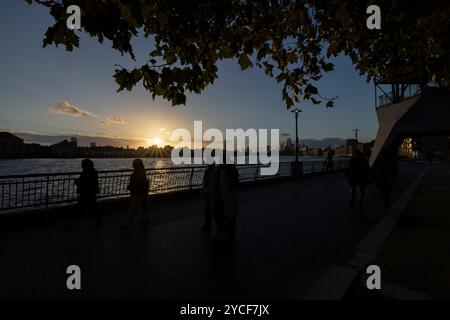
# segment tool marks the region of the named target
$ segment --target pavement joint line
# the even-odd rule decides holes
[[[370,262],[374,260],[382,245],[389,235],[412,197],[428,169],[431,165],[427,165],[405,191],[400,196],[391,208],[389,212],[374,227],[359,244],[345,266],[339,265],[333,265],[328,269],[306,297],[307,300],[341,300],[345,294],[360,273]],[[398,292],[399,290],[392,289],[392,292]],[[389,289],[393,287],[388,285]]]

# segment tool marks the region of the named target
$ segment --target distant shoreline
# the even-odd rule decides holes
[[[55,159],[82,159],[86,158],[95,159],[133,159],[137,158],[148,159],[171,159],[171,155],[147,156],[130,155],[106,156],[90,156],[86,155],[64,156],[57,156],[51,155],[53,156],[24,156],[0,157],[0,161],[3,160],[18,160],[33,159],[37,160],[44,159],[48,160]],[[301,158],[324,158],[325,155],[320,156],[318,155],[300,155]],[[295,154],[288,153],[284,154],[285,153],[279,153],[279,156],[288,157],[295,157]],[[335,157],[346,157],[349,155],[335,155]]]

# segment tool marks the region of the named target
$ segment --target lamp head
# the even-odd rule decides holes
[[[297,108],[294,109],[290,111],[293,112],[295,115],[296,120],[299,116],[300,112],[301,112],[303,111]]]

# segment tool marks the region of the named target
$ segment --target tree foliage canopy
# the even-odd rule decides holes
[[[291,107],[294,103],[309,100],[316,104],[323,102],[329,107],[333,106],[334,99],[322,97],[314,84],[326,73],[333,70],[332,58],[339,55],[349,56],[355,67],[369,81],[373,79],[387,83],[427,83],[431,81],[442,84],[450,84],[450,6],[448,0],[425,1],[415,0],[379,0],[375,3],[381,8],[381,30],[369,30],[366,26],[366,9],[373,1],[351,0],[272,0],[261,1],[243,0],[170,0],[25,0],[29,3],[36,2],[49,8],[56,24],[49,27],[44,38],[43,45],[63,45],[69,52],[80,45],[77,31],[69,30],[66,26],[67,17],[66,8],[70,5],[77,4],[82,10],[82,30],[102,43],[106,39],[110,40],[114,49],[135,59],[132,40],[142,32],[145,37],[153,39],[155,46],[148,56],[148,61],[143,65],[130,69],[118,67],[114,76],[120,90],[130,90],[140,82],[154,97],[159,96],[171,101],[173,105],[185,104],[187,92],[200,93],[218,77],[218,64],[220,60],[235,59],[243,70],[253,67],[261,68],[266,74],[283,84],[282,95],[287,107]]]

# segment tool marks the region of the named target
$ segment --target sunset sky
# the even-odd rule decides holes
[[[177,128],[192,129],[194,120],[202,120],[205,128],[279,128],[280,132],[294,135],[295,122],[292,113],[287,111],[281,98],[281,86],[257,69],[242,71],[234,60],[220,63],[219,79],[201,95],[189,95],[186,106],[172,107],[170,103],[160,99],[152,100],[151,95],[139,85],[131,92],[116,93],[117,86],[113,79],[114,65],[133,66],[133,61],[127,56],[122,56],[111,49],[109,43],[99,44],[93,39],[81,33],[81,47],[70,54],[62,48],[50,47],[42,48],[42,39],[47,28],[54,21],[45,8],[35,4],[31,6],[20,0],[2,0],[0,4],[0,33],[2,41],[0,55],[0,130],[51,135],[74,135],[108,137],[116,137],[163,144],[167,141],[170,132]],[[339,96],[335,109],[327,109],[324,105],[314,106],[309,103],[301,104],[300,137],[321,139],[329,137],[350,138],[354,128],[360,128],[360,139],[367,142],[375,137],[377,126],[374,104],[374,87],[357,74],[348,58],[337,58],[335,71],[325,76],[319,84],[322,96]],[[143,64],[152,46],[152,40],[142,38],[134,42],[138,65]]]

